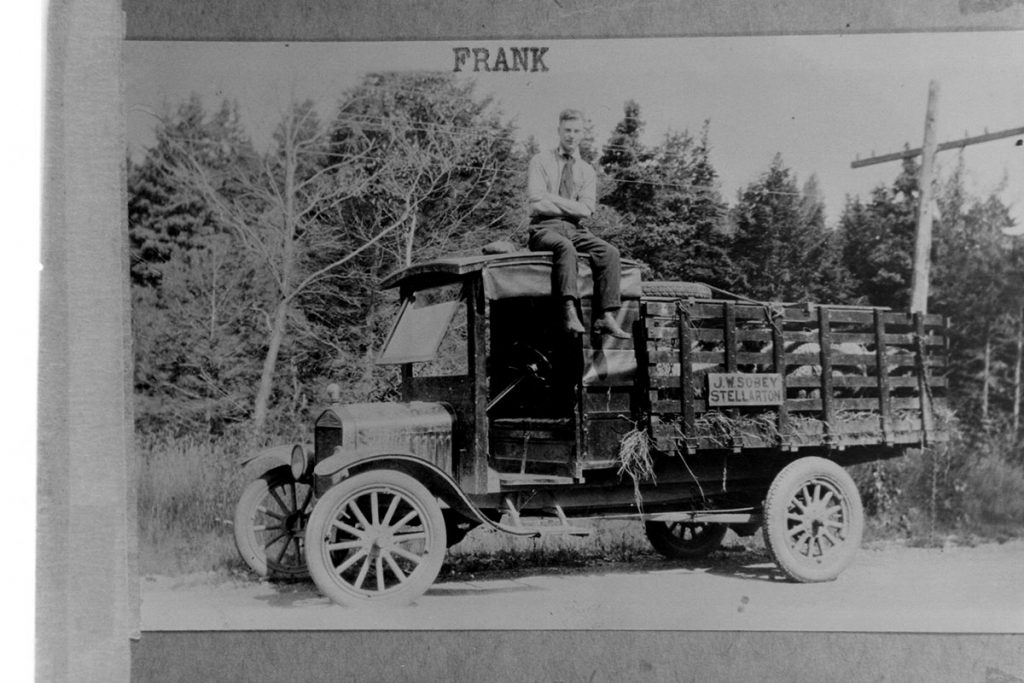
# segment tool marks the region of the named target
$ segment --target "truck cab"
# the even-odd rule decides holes
[[[467,494],[498,491],[503,482],[583,482],[589,472],[617,466],[617,441],[634,426],[638,404],[632,384],[638,365],[633,341],[597,335],[573,335],[562,332],[560,302],[551,296],[551,260],[547,253],[525,253],[450,258],[417,265],[394,274],[383,285],[400,289],[401,308],[378,362],[400,365],[402,401],[436,401],[451,406],[455,417],[451,473]],[[627,260],[623,265],[621,323],[628,331],[638,319],[641,283],[638,265]],[[585,259],[579,263],[583,320],[589,330],[592,277]]]

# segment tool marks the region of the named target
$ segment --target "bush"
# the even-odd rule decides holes
[[[850,469],[861,493],[868,519],[869,532],[884,536],[930,537],[938,533],[976,534],[984,537],[1009,533],[1017,535],[1024,531],[1024,467],[1009,429],[954,431],[949,442],[910,452],[902,458],[856,466]]]
[[[1002,453],[983,455],[968,471],[966,483],[966,502],[965,510],[968,519],[983,524],[1008,525],[1024,525],[1024,470],[1021,466],[1012,464]]]

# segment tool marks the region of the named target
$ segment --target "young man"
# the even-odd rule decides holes
[[[530,217],[529,248],[534,251],[550,251],[554,252],[553,275],[554,293],[562,299],[564,310],[564,324],[566,332],[581,333],[585,331],[578,315],[577,253],[586,253],[590,258],[594,281],[593,316],[595,333],[622,338],[631,337],[616,321],[616,311],[621,307],[620,292],[620,257],[618,249],[580,225],[580,221],[593,213],[596,202],[596,175],[594,169],[579,157],[579,143],[584,134],[583,113],[570,109],[560,113],[558,128],[559,145],[556,149],[539,153],[531,159],[528,174],[528,196]]]

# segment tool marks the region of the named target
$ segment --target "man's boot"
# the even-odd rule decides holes
[[[566,332],[574,334],[582,334],[585,330],[578,316],[574,299],[566,298],[564,304],[564,328]]]
[[[594,333],[604,335],[608,335],[616,338],[625,339],[630,339],[631,335],[620,327],[613,311],[606,311],[601,319],[595,322],[594,329]]]

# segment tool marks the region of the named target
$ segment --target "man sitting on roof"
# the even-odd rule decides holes
[[[578,147],[584,133],[582,112],[568,108],[560,114],[558,127],[559,145],[556,149],[539,153],[531,159],[528,174],[528,197],[531,220],[528,246],[532,251],[550,251],[554,252],[553,285],[555,294],[563,299],[566,332],[581,333],[585,331],[578,315],[577,252],[588,254],[591,261],[594,281],[593,315],[595,332],[625,339],[631,336],[618,325],[615,313],[620,307],[620,257],[618,249],[580,225],[580,221],[593,213],[596,202],[596,175],[594,169],[580,158]]]

